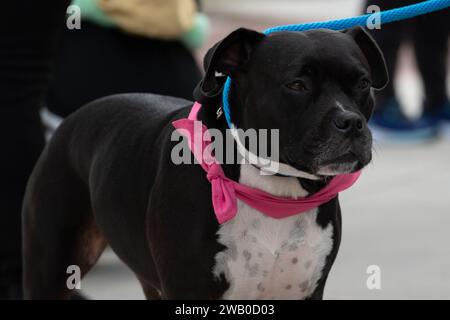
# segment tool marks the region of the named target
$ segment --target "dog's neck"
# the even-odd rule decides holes
[[[213,128],[218,130],[221,132],[223,137],[225,137],[228,126],[224,116],[222,115],[218,116],[218,111],[221,105],[217,104],[204,104],[198,114],[198,119],[202,121],[207,128]],[[329,180],[326,176],[317,180],[312,180],[304,178],[297,178],[300,184],[309,194],[314,193],[324,187]],[[237,163],[230,164],[224,163],[222,167],[226,176],[235,181],[239,181],[241,170],[241,165]],[[292,180],[292,177],[277,175],[277,180],[281,179]],[[233,144],[234,151],[233,149],[234,154],[238,153],[237,145],[235,141]],[[234,103],[239,103],[237,99],[233,99]],[[235,104],[233,110],[237,109]],[[223,153],[224,155],[226,150],[225,149]]]

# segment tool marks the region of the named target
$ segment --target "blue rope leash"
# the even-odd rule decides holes
[[[450,7],[450,0],[430,0],[399,8],[380,12],[380,16],[381,24],[384,24],[407,19],[444,9]],[[365,26],[369,18],[373,14],[366,14],[360,16],[335,20],[302,24],[293,24],[273,27],[265,30],[264,33],[266,34],[283,31],[302,31],[314,29],[325,28],[335,30],[340,30],[353,27],[354,26]],[[231,83],[231,79],[229,76],[224,84],[223,95],[223,110],[229,127],[231,128],[232,124],[230,112],[229,98],[229,94]]]

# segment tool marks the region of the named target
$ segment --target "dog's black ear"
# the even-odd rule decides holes
[[[344,30],[343,32],[351,36],[360,48],[362,52],[365,56],[369,64],[372,77],[372,87],[379,90],[383,89],[387,84],[389,80],[389,77],[385,61],[383,54],[381,50],[375,41],[369,33],[360,26],[357,26],[352,28]]]
[[[205,55],[204,62],[205,75],[194,91],[194,96],[195,100],[204,103],[213,103],[215,99],[219,97],[222,91],[225,78],[224,76],[232,76],[236,73],[245,69],[246,64],[250,58],[251,51],[265,36],[263,33],[243,28],[241,28],[234,31],[221,41],[215,44]],[[220,78],[216,73],[225,75]]]

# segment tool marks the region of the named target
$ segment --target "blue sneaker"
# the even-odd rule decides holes
[[[430,118],[434,120],[432,121],[436,121],[436,118],[439,123],[439,131],[440,136],[445,137],[450,137],[450,101],[447,100],[441,107],[435,109],[440,111],[436,114],[426,113],[424,113],[423,117],[426,118]]]
[[[442,108],[441,117],[442,120],[445,121],[450,122],[450,101],[446,101],[446,102]]]
[[[373,133],[375,140],[387,140],[409,142],[418,142],[427,141],[438,136],[440,117],[425,116],[421,117],[416,120],[411,120],[402,112],[399,104],[396,99],[391,99],[386,105],[382,107],[383,112],[378,112],[373,115],[369,123]]]

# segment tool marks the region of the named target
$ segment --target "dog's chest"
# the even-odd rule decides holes
[[[233,220],[221,226],[218,233],[220,242],[226,246],[225,250],[217,254],[214,271],[216,275],[224,274],[231,287],[224,293],[224,299],[300,299],[308,297],[313,293],[326,262],[326,258],[332,250],[333,244],[333,229],[331,223],[324,229],[316,223],[317,209],[298,215],[282,219],[275,219],[265,216],[239,200],[238,207],[238,214]],[[271,176],[260,176],[258,170],[250,166],[242,165],[240,182],[280,196],[306,196],[306,192],[295,178],[290,178]]]

